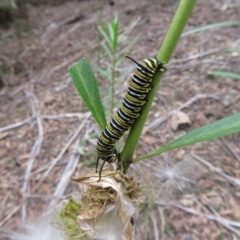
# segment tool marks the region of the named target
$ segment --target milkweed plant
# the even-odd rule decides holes
[[[100,173],[95,171],[91,174],[78,177],[72,175],[72,180],[77,183],[85,186],[85,191],[79,196],[73,196],[59,203],[57,207],[44,215],[36,222],[34,226],[27,229],[29,235],[24,235],[18,234],[14,236],[19,240],[45,240],[56,239],[60,240],[87,239],[122,240],[134,240],[134,235],[133,226],[140,207],[144,202],[144,191],[140,182],[127,175],[128,168],[132,164],[153,157],[170,150],[213,139],[240,131],[240,113],[230,116],[194,130],[158,149],[139,157],[135,158],[133,156],[152,103],[162,77],[165,71],[156,71],[152,79],[152,85],[151,89],[147,94],[147,100],[141,108],[141,114],[131,123],[131,127],[123,148],[120,153],[115,153],[118,161],[117,170],[110,170],[104,167]],[[100,96],[97,82],[90,64],[88,60],[84,58],[70,68],[70,73],[74,83],[80,95],[95,119],[102,131],[106,130],[107,123],[104,110]],[[181,0],[178,8],[161,47],[156,57],[157,60],[167,66],[190,15],[195,5],[196,0]],[[177,166],[167,167],[166,171],[158,172],[162,183],[160,191],[167,193],[170,188],[184,176],[188,175],[190,163],[179,163]],[[106,34],[101,30],[103,35]],[[106,138],[106,142],[110,139]]]

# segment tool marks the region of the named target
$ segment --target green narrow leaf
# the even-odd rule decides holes
[[[240,80],[240,74],[235,73],[233,72],[219,71],[213,71],[211,72],[214,76],[227,77],[232,78]]]
[[[96,70],[100,72],[100,74],[104,76],[110,81],[111,81],[112,77],[110,68],[108,68],[104,70],[100,68],[96,68]]]
[[[118,22],[118,15],[119,14],[115,13],[113,22],[115,23],[113,24],[118,24],[119,20]]]
[[[90,64],[88,60],[86,59],[82,59],[77,63],[72,66],[71,66],[69,70],[74,83],[79,93],[88,107],[97,122],[101,128],[102,129],[104,129],[106,125],[106,119],[102,104],[99,93],[97,82],[94,75]]]
[[[109,48],[105,43],[106,42],[101,42],[101,45],[105,51],[108,56],[111,61],[113,58],[112,54]]]
[[[159,149],[149,153],[149,154],[142,156],[141,156],[134,160],[134,162],[140,161],[140,160],[154,156],[167,151],[185,146],[191,145],[196,143],[214,139],[220,137],[234,133],[240,131],[240,113],[236,113],[238,114],[235,114],[207,125],[194,130],[181,137],[166,145]]]
[[[111,39],[110,38],[107,34],[103,27],[99,26],[98,25],[98,29],[101,34],[104,38],[110,47],[112,47],[111,43]]]
[[[113,48],[116,52],[118,41],[118,25],[119,27],[118,17],[116,13],[113,23],[113,31],[114,35],[112,36],[114,36],[113,41]]]
[[[111,47],[114,51],[114,24],[115,23],[111,22],[109,23],[108,24],[108,31],[110,38],[111,43]]]
[[[207,30],[221,27],[230,26],[238,26],[240,25],[240,21],[232,21],[228,22],[224,22],[216,23],[204,26],[197,28],[194,29],[183,33],[181,36],[185,36],[195,33]]]
[[[120,64],[121,64],[124,59],[125,61],[125,58],[120,56],[118,60],[116,62],[115,67],[118,68]]]

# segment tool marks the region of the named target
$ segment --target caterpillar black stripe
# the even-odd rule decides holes
[[[158,61],[156,57],[150,57],[146,59],[139,63],[127,56],[127,57],[133,61],[137,64],[137,68],[133,76],[129,86],[128,90],[122,103],[120,107],[106,127],[102,132],[98,139],[97,145],[97,149],[98,157],[96,169],[97,169],[99,159],[105,160],[99,172],[101,178],[101,172],[105,162],[111,163],[117,160],[118,156],[117,152],[115,148],[115,143],[121,138],[125,131],[129,129],[135,120],[139,117],[141,109],[147,100],[147,93],[151,90],[152,86],[152,80],[153,76],[157,70],[164,71],[165,69],[163,64]]]

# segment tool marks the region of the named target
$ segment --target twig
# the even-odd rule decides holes
[[[80,118],[86,117],[88,113],[87,112],[85,113],[69,113],[54,115],[41,115],[40,117],[43,119],[57,120],[61,118],[71,118],[75,117]],[[15,128],[20,127],[26,124],[35,118],[37,116],[33,116],[31,117],[19,122],[5,126],[1,128],[0,127],[0,132],[2,132],[10,130]]]
[[[85,113],[69,113],[54,115],[41,115],[42,120],[43,119],[58,120],[60,118],[70,118],[74,117],[81,118],[88,116],[89,113],[87,112]]]
[[[71,179],[70,178],[73,173],[75,170],[78,164],[80,155],[78,151],[74,150],[70,157],[67,165],[65,168],[64,172],[63,172],[60,180],[53,195],[53,199],[51,201],[49,205],[49,209],[56,205],[56,204],[62,196],[69,183]],[[78,145],[79,141],[77,141],[76,145]]]
[[[225,138],[222,137],[220,138],[224,144],[233,156],[240,162],[240,157],[235,150],[231,148],[231,147],[225,139]]]
[[[50,68],[52,69],[45,69],[41,74],[41,76],[36,76],[33,78],[28,82],[24,84],[23,84],[12,92],[11,91],[10,96],[14,96],[15,95],[19,92],[23,90],[30,84],[34,82],[40,82],[44,79],[45,79],[49,77],[57,71],[62,69],[67,66],[69,66],[69,65],[77,60],[79,60],[79,55],[75,56],[73,56],[73,57],[64,61],[59,65],[55,65],[57,66]]]
[[[206,212],[208,208],[215,216],[216,216],[221,218],[220,214],[219,214],[209,202],[209,201],[206,196],[203,195],[200,199],[200,201],[196,201],[201,203],[207,206],[206,207],[206,209],[207,207]],[[205,208],[205,206],[201,206],[204,208]]]
[[[31,104],[31,106],[33,114],[36,118],[38,129],[38,138],[35,142],[33,148],[32,146],[31,154],[35,157],[33,157],[28,160],[28,164],[25,172],[23,186],[22,190],[23,196],[22,215],[22,220],[24,221],[26,217],[26,213],[27,201],[23,201],[26,200],[26,196],[29,192],[29,188],[30,188],[29,184],[32,167],[36,158],[40,152],[43,140],[43,126],[42,124],[39,109],[37,114],[36,107],[38,108],[39,106],[37,97],[31,92],[27,91],[26,92],[26,96],[32,99]]]
[[[28,85],[32,84],[34,82],[40,82],[47,77],[48,69],[44,69],[42,72],[34,75],[35,77],[32,78],[27,82],[23,84],[22,84],[11,92],[9,95],[11,96],[9,97],[13,97],[18,93],[25,90],[26,89]],[[41,76],[38,76],[39,75]]]
[[[51,164],[52,163],[47,163],[49,164],[45,164],[44,166],[37,169],[32,172],[32,174],[35,174],[33,175],[46,171],[48,169]],[[61,166],[67,164],[68,161],[66,160],[63,161],[58,163],[54,166]],[[19,179],[22,180],[22,178]]]
[[[158,208],[159,216],[160,214],[161,227],[161,231],[160,235],[163,235],[165,231],[165,227],[166,223],[164,212],[162,208]]]
[[[178,64],[173,64],[168,67],[169,71],[171,68],[171,70],[175,70],[175,72],[176,72],[189,69],[197,66],[198,65],[207,64],[224,65],[224,67],[227,63],[227,61],[224,61],[216,59],[206,59],[204,60],[200,60],[202,61],[192,63]]]
[[[211,50],[196,54],[194,54],[186,58],[178,59],[179,60],[174,60],[170,63],[174,64],[177,63],[181,63],[189,61],[195,59],[207,56],[208,55],[216,53],[229,49],[229,47],[226,48],[225,46],[224,48],[222,48]]]
[[[50,49],[52,49],[56,46],[62,43],[59,43],[69,36],[71,35],[84,23],[80,22],[79,22],[75,24],[72,27],[68,28],[68,30],[61,33],[58,37],[58,38],[51,39],[50,37],[52,33],[57,30],[60,25],[52,24],[51,22],[50,29],[49,27],[45,34],[41,36],[41,42],[42,42],[44,46],[51,45]]]
[[[8,125],[4,127],[0,128],[0,132],[2,132],[10,130],[15,128],[20,127],[26,124],[31,121],[34,117],[34,116],[31,117],[24,120],[23,121]]]
[[[5,195],[1,200],[0,208],[2,211],[0,213],[0,218],[1,220],[4,213],[3,214],[4,211],[2,210],[6,208],[6,205],[10,196],[12,195],[12,191],[8,191]],[[2,189],[2,186],[1,187]]]
[[[219,101],[219,97],[215,96],[217,95],[203,94],[198,94],[193,97],[180,106],[175,109],[172,110],[168,113],[161,117],[162,118],[157,119],[143,129],[143,134],[144,134],[150,130],[153,130],[160,126],[163,123],[176,112],[181,110],[187,107],[192,104],[201,99],[208,98],[212,98]]]
[[[192,153],[191,155],[197,160],[201,162],[203,164],[208,167],[213,171],[215,172],[226,180],[231,184],[239,188],[240,188],[240,180],[227,175],[227,174],[224,173],[221,168],[217,168],[215,167],[207,161],[202,158],[201,157],[197,155]]]
[[[153,223],[154,237],[154,239],[160,239],[160,237],[158,229],[158,227],[159,229],[158,224],[154,215],[154,213],[151,214],[151,219]]]
[[[48,168],[48,170],[44,173],[42,177],[37,184],[33,189],[34,192],[39,186],[40,186],[43,181],[47,176],[53,168],[62,157],[66,151],[70,146],[74,140],[77,136],[84,126],[86,122],[91,115],[91,113],[89,112],[82,123],[81,124],[78,128],[78,129],[73,131],[76,132],[73,135],[64,147],[59,154],[50,165]]]
[[[194,54],[186,58],[184,58],[176,60],[171,61],[172,64],[179,63],[187,62],[188,61],[199,58],[204,57],[211,54],[217,53],[223,51],[225,51],[231,48],[232,47],[238,46],[239,44],[239,39],[236,40],[236,41],[231,44],[231,46],[220,48],[212,50],[209,50],[198,54]]]
[[[181,205],[176,203],[160,201],[156,201],[157,204],[163,206],[169,206],[177,208],[191,214],[198,216],[207,218],[207,219],[215,221],[219,223],[236,234],[239,238],[240,236],[240,232],[233,227],[235,227],[239,228],[240,226],[240,222],[231,221],[223,218],[221,217],[217,217],[213,215],[207,214],[207,215],[200,213],[193,209],[185,207]]]
[[[8,213],[6,217],[5,216],[5,220],[4,218],[0,223],[0,228],[15,214],[21,207],[23,205],[19,204],[21,205],[17,206],[14,208],[13,209],[10,213]]]
[[[43,172],[47,170],[51,164],[47,163],[49,164],[45,164],[45,166],[40,167],[42,168],[36,169],[33,173],[33,174],[37,174]],[[64,160],[64,161],[59,162],[54,166],[61,166],[67,164],[68,160]],[[90,142],[92,143],[92,141],[89,137],[89,135],[85,136],[87,133],[86,131],[86,134],[83,136],[82,141],[83,142],[85,142],[85,138],[86,139]],[[79,146],[77,148],[79,151]],[[95,144],[94,142],[93,144]],[[81,152],[80,150],[79,152]]]
[[[60,85],[55,88],[55,92],[57,93],[62,91],[68,87],[71,82],[72,84],[72,80],[68,73],[66,74],[62,77],[66,79],[60,84],[62,85]]]
[[[25,196],[30,199],[41,199],[45,201],[49,202],[50,199],[52,199],[52,195],[50,194],[32,194]]]

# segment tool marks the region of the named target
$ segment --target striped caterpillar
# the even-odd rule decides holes
[[[165,71],[164,65],[158,61],[156,57],[150,57],[145,59],[139,63],[133,59],[127,56],[127,57],[137,64],[137,68],[130,82],[129,87],[126,94],[124,99],[120,107],[114,115],[111,121],[107,125],[100,135],[98,139],[97,146],[97,152],[98,156],[96,170],[100,158],[104,161],[99,173],[101,178],[101,172],[105,162],[111,163],[118,160],[118,154],[115,148],[115,144],[132,125],[133,123],[139,116],[142,108],[147,101],[147,93],[151,90],[152,86],[152,78],[156,71]]]

